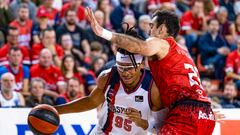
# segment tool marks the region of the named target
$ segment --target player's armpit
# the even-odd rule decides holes
[[[152,106],[151,107],[152,111],[159,111],[162,107],[162,105],[159,91],[155,83],[156,82],[153,82],[151,90],[151,102]]]

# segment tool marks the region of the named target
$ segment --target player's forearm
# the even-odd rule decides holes
[[[143,51],[146,46],[145,42],[143,40],[137,39],[133,37],[117,33],[113,33],[113,35],[111,41],[117,44],[117,47],[119,47],[129,51],[130,52],[135,53],[139,53],[143,52],[142,49]]]
[[[96,108],[98,105],[93,104],[90,99],[89,97],[83,97],[85,98],[78,99],[68,103],[61,105],[55,106],[55,107],[57,110],[59,114],[63,114],[72,113],[82,112],[90,110]]]

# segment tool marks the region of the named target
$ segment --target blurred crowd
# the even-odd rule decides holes
[[[213,108],[240,108],[240,4],[240,0],[0,0],[0,79],[1,83],[0,100],[0,107],[33,107],[39,104],[45,104],[56,105],[66,103],[90,94],[93,89],[96,85],[96,78],[104,66],[115,60],[116,45],[106,40],[95,35],[86,18],[85,7],[91,7],[99,24],[105,28],[123,34],[127,26],[121,22],[127,22],[131,28],[134,26],[139,35],[144,39],[148,38],[151,25],[151,15],[157,10],[168,10],[174,12],[179,16],[181,28],[179,35],[176,40],[181,46],[187,48],[199,71],[202,79],[202,83],[212,103]]]

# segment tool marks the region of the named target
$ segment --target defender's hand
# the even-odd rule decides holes
[[[96,35],[101,36],[102,36],[103,30],[103,29],[99,24],[96,19],[92,10],[93,9],[91,9],[88,7],[87,6],[85,13],[86,11],[87,18],[89,21],[91,25],[92,30],[94,31]]]

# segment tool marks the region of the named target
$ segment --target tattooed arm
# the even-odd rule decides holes
[[[116,43],[118,47],[122,48],[129,51],[129,52],[143,54],[141,55],[148,56],[152,56],[156,54],[160,56],[161,57],[165,55],[169,47],[167,42],[158,38],[153,38],[155,37],[150,38],[145,41],[139,39],[126,35],[117,33],[113,33],[105,29],[104,30],[102,26],[100,26],[95,17],[91,9],[87,8],[86,7],[87,10],[86,11],[87,17],[91,24],[92,29],[95,33],[97,35],[113,42],[114,43]]]

